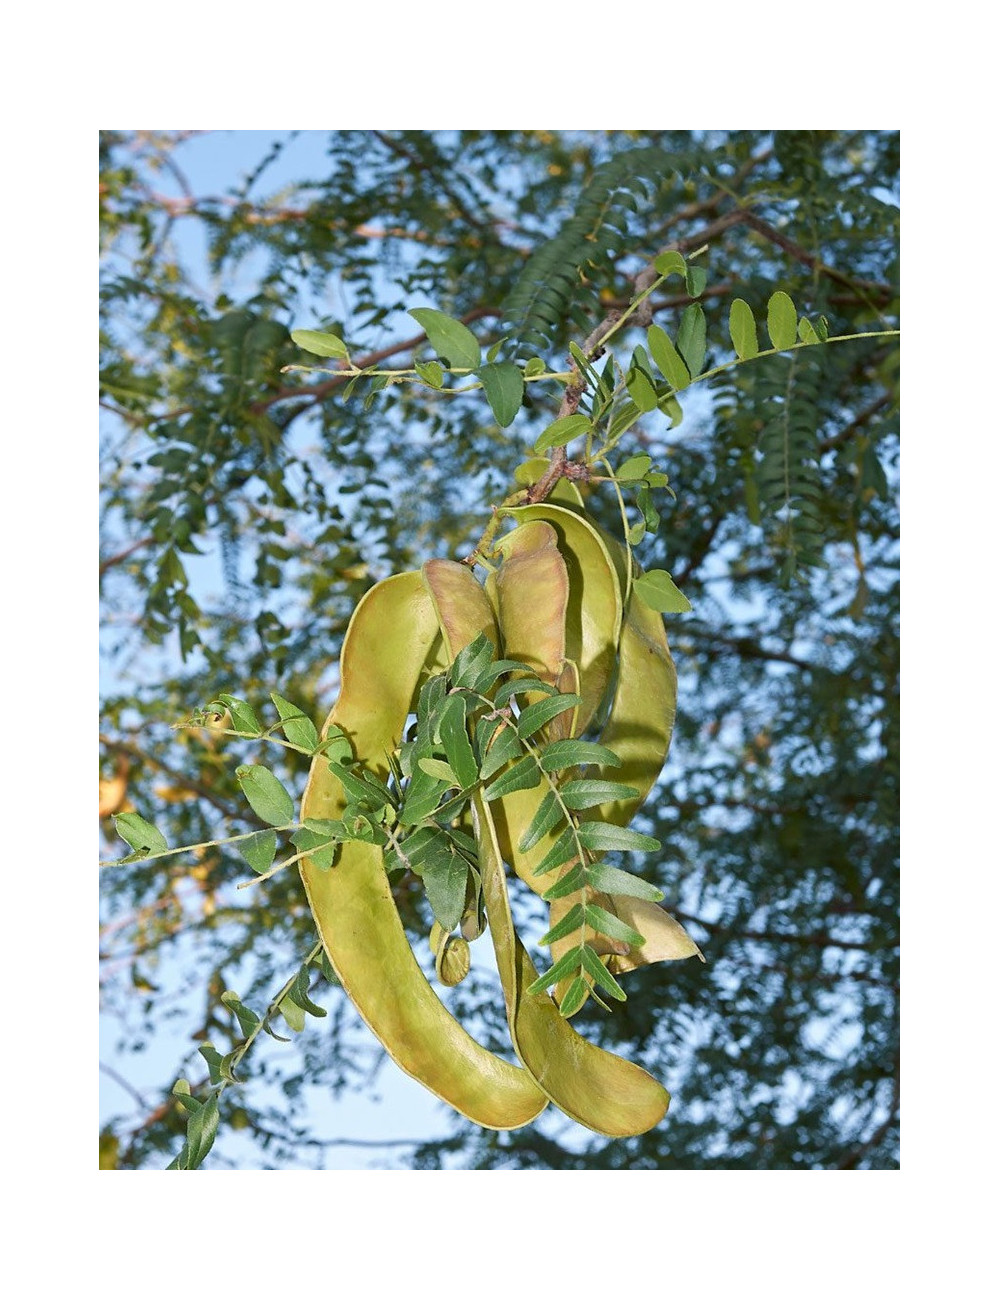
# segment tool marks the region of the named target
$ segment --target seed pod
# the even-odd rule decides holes
[[[547,994],[529,996],[526,991],[539,975],[514,930],[500,853],[489,805],[478,791],[473,797],[480,861],[489,926],[504,993],[511,1036],[518,1057],[553,1102],[569,1116],[590,1129],[610,1137],[633,1136],[647,1131],[661,1121],[669,1104],[669,1094],[651,1075],[632,1063],[605,1051],[581,1037],[560,1014],[557,1006]]]
[[[447,935],[436,951],[435,969],[439,982],[448,987],[457,986],[469,974],[471,963],[469,943],[462,937]]]
[[[343,844],[333,867],[323,871],[307,857],[299,864],[307,896],[331,966],[365,1021],[401,1068],[470,1119],[486,1128],[511,1129],[533,1121],[547,1101],[529,1074],[485,1050],[457,1022],[430,987],[413,954],[390,890],[379,846],[352,841]],[[377,584],[361,600],[348,627],[341,656],[341,692],[323,731],[338,725],[351,740],[357,758],[383,777],[388,769],[386,755],[395,752],[423,677],[443,668],[438,620],[420,573],[404,573]],[[302,818],[337,819],[345,808],[343,787],[321,755],[314,759],[302,804]]]

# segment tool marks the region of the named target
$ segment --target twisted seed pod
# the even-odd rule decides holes
[[[530,997],[524,992],[537,978],[537,971],[514,930],[501,855],[489,806],[478,789],[473,796],[473,813],[487,915],[504,994],[512,1041],[519,1058],[551,1101],[576,1121],[610,1138],[637,1135],[659,1124],[669,1106],[669,1094],[655,1079],[639,1067],[586,1041],[569,1025],[547,993]],[[490,633],[494,617],[487,597],[469,570],[457,565],[445,571],[439,560],[424,568],[424,579],[432,593],[448,655],[452,658],[481,632]]]
[[[531,1122],[546,1106],[546,1097],[527,1072],[509,1064],[477,1044],[440,1002],[416,962],[390,891],[379,846],[352,841],[343,844],[333,868],[321,870],[307,856],[299,866],[305,889],[327,955],[349,997],[398,1066],[474,1122],[490,1129],[511,1129]],[[437,614],[419,573],[402,573],[377,584],[358,602],[341,650],[341,692],[323,730],[337,725],[350,737],[357,758],[383,777],[389,768],[385,757],[397,748],[423,677],[444,667]],[[343,787],[322,755],[314,758],[302,803],[302,818],[338,819],[345,805]]]
[[[489,927],[505,996],[509,1028],[517,1055],[554,1104],[580,1124],[609,1137],[634,1136],[649,1130],[661,1121],[669,1105],[670,1095],[647,1071],[584,1040],[560,1014],[549,994],[529,996],[526,991],[539,975],[514,929],[500,851],[489,806],[479,791],[472,796]]]
[[[606,693],[613,670],[622,612],[620,586],[607,548],[594,524],[570,507],[546,503],[509,510],[518,525],[500,545],[501,552],[517,558],[512,574],[505,574],[509,561],[505,559],[497,575],[487,580],[487,590],[494,594],[504,654],[522,659],[513,649],[520,646],[528,655],[539,643],[548,647],[547,679],[580,695],[581,703],[574,712],[558,715],[545,738],[554,739],[580,734],[589,723]],[[534,892],[543,893],[555,882],[554,876],[536,877],[533,872],[559,838],[562,826],[555,827],[526,851],[519,844],[547,791],[544,786],[508,794],[491,806],[501,854]],[[562,656],[562,671],[556,675],[556,656]]]
[[[632,786],[638,793],[628,799],[607,803],[584,816],[624,826],[629,824],[655,784],[667,757],[676,713],[677,678],[662,616],[644,604],[633,592],[629,594],[618,647],[618,667],[613,703],[599,740],[622,758],[621,767],[599,769],[599,777]],[[680,924],[656,903],[625,896],[600,895],[591,899],[644,936],[645,942],[623,951],[588,928],[585,936],[598,953],[609,955],[608,968],[614,974],[622,974],[652,962],[683,959],[695,955],[704,960],[699,949]],[[624,595],[627,588],[628,551],[622,543],[604,535]],[[582,896],[572,895],[551,903],[550,924],[555,925]],[[551,951],[553,963],[573,944],[573,938],[554,941]],[[557,987],[557,998],[568,989],[568,980]]]

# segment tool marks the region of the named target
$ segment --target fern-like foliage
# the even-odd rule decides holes
[[[809,357],[794,353],[788,360],[783,373],[778,369],[760,387],[770,387],[769,418],[760,434],[757,491],[763,527],[781,561],[781,578],[785,583],[802,567],[819,565],[822,559],[823,529],[820,513],[821,487],[819,470],[818,409],[820,367]]]
[[[567,318],[578,318],[583,277],[590,271],[608,269],[627,244],[628,213],[637,210],[639,197],[648,198],[678,166],[677,157],[654,145],[619,154],[598,167],[577,201],[574,213],[554,236],[531,255],[503,307],[509,335],[517,344],[517,355],[524,357],[549,349],[558,330],[565,327]],[[592,328],[593,317],[582,317],[586,328]]]

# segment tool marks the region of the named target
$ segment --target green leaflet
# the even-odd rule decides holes
[[[660,842],[652,837],[626,827],[594,821],[582,822],[578,828],[578,838],[584,846],[596,852],[615,851],[651,851],[661,848]]]
[[[343,341],[337,336],[331,333],[305,329],[300,329],[291,331],[291,339],[299,347],[308,352],[321,357],[348,358],[348,350]]]
[[[759,350],[756,324],[752,310],[744,300],[737,298],[731,303],[729,319],[729,329],[734,348],[739,358],[743,360],[755,357]]]
[[[446,931],[451,931],[457,926],[464,913],[469,866],[463,857],[450,849],[443,852],[436,852],[423,863],[422,877],[428,900],[436,919]]]
[[[621,760],[615,752],[608,747],[595,742],[571,739],[551,741],[540,753],[539,758],[540,765],[545,772],[552,772],[579,765],[597,764],[616,767],[621,765]]]
[[[630,482],[644,479],[651,467],[652,461],[649,455],[643,453],[629,458],[620,465],[616,471],[616,478],[621,482]]]
[[[290,795],[275,775],[268,769],[259,765],[242,765],[236,769],[236,776],[242,790],[253,811],[264,821],[273,826],[286,825],[294,820],[294,804]]]
[[[686,596],[677,588],[669,574],[665,570],[651,569],[633,581],[633,591],[648,607],[661,613],[682,613],[690,611],[692,607]]]
[[[457,777],[460,788],[465,791],[479,779],[479,770],[466,727],[465,701],[460,695],[451,695],[444,706],[440,721],[440,735],[450,766]]]
[[[677,347],[692,377],[698,375],[703,368],[706,351],[706,321],[703,309],[698,303],[691,303],[682,314],[678,334]]]
[[[441,356],[447,359],[452,368],[474,370],[480,365],[481,351],[479,342],[468,328],[462,323],[437,310],[428,308],[414,308],[408,312],[424,330],[432,347]]]
[[[311,753],[319,743],[319,735],[314,723],[300,708],[272,691],[271,698],[282,721],[282,730],[289,741]]]
[[[482,383],[488,401],[497,423],[503,428],[508,427],[514,420],[520,408],[524,393],[524,378],[521,370],[514,362],[504,361],[481,366],[475,373]]]
[[[222,693],[218,698],[229,712],[231,717],[233,730],[248,736],[259,736],[263,730],[260,722],[251,706],[244,701],[229,694]],[[217,701],[213,701],[208,707],[208,711],[214,712]]]
[[[520,713],[517,723],[517,734],[524,741],[540,730],[555,717],[562,713],[579,706],[582,702],[581,696],[574,694],[566,693],[547,697],[530,704]]]
[[[117,833],[134,851],[152,854],[166,851],[168,847],[165,837],[149,822],[136,813],[124,813],[114,816],[114,822]]]
[[[787,293],[779,290],[772,294],[768,302],[767,313],[767,328],[773,347],[777,349],[786,349],[794,346],[798,339],[798,320],[794,303]]]
[[[609,894],[621,894],[653,902],[660,902],[664,896],[662,891],[637,876],[610,866],[602,862],[597,862],[589,865],[587,869],[587,880],[598,891]]]
[[[560,418],[547,427],[539,437],[534,445],[534,450],[539,453],[567,444],[574,438],[588,431],[592,426],[589,418],[581,414],[574,414]]]
[[[656,409],[658,401],[656,390],[646,375],[640,369],[633,369],[626,378],[626,385],[629,395],[639,410],[645,413]]]
[[[639,791],[634,787],[619,783],[596,779],[582,779],[569,782],[561,789],[561,797],[568,808],[578,810],[596,807],[609,801],[624,799],[630,799],[639,795]]]
[[[277,846],[277,836],[273,830],[261,830],[248,839],[239,842],[238,847],[241,854],[253,871],[261,875],[268,870],[275,858]]]
[[[691,377],[685,364],[670,338],[662,328],[654,324],[649,327],[647,333],[647,341],[650,353],[655,363],[673,389],[680,391],[688,386]]]
[[[549,791],[544,797],[519,843],[518,847],[521,852],[527,852],[561,821],[564,815],[554,791]]]
[[[491,801],[517,791],[530,789],[538,785],[541,779],[540,773],[533,757],[529,755],[522,758],[487,787],[484,792],[485,798]]]

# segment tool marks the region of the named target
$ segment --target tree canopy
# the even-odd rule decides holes
[[[259,158],[234,185],[205,180],[201,133],[103,132],[101,140],[102,835],[108,860],[135,850],[134,861],[102,868],[102,1003],[114,1040],[105,1066],[123,1103],[101,1127],[102,1167],[161,1169],[192,1143],[191,1115],[217,1095],[220,1123],[205,1166],[286,1167],[333,1159],[314,1096],[369,1090],[382,1053],[317,949],[316,927],[296,867],[268,874],[240,850],[275,823],[239,775],[261,746],[232,732],[321,725],[340,689],[339,656],[353,611],[376,582],[438,558],[467,559],[518,486],[573,482],[608,535],[627,536],[657,593],[677,671],[677,712],[668,762],[633,825],[660,845],[641,867],[707,959],[643,965],[611,1012],[589,1000],[572,1022],[588,1038],[643,1066],[673,1094],[667,1117],[642,1135],[610,1138],[548,1119],[499,1133],[441,1107],[439,1135],[383,1152],[383,1163],[418,1168],[894,1168],[898,1163],[898,543],[898,135],[894,132],[349,131],[262,136]],[[470,976],[447,992],[447,1003],[490,1049],[510,1055],[494,971],[474,959]],[[402,922],[431,972],[426,936],[437,911],[406,871],[392,885]],[[610,458],[589,465],[553,424],[582,411],[588,444],[606,385]],[[129,1083],[129,1063],[169,1039],[177,1049],[155,1092]],[[309,764],[295,748],[277,746],[265,758],[282,789],[301,794]],[[537,938],[535,898],[512,889],[514,909]],[[155,856],[149,825],[187,853]]]

